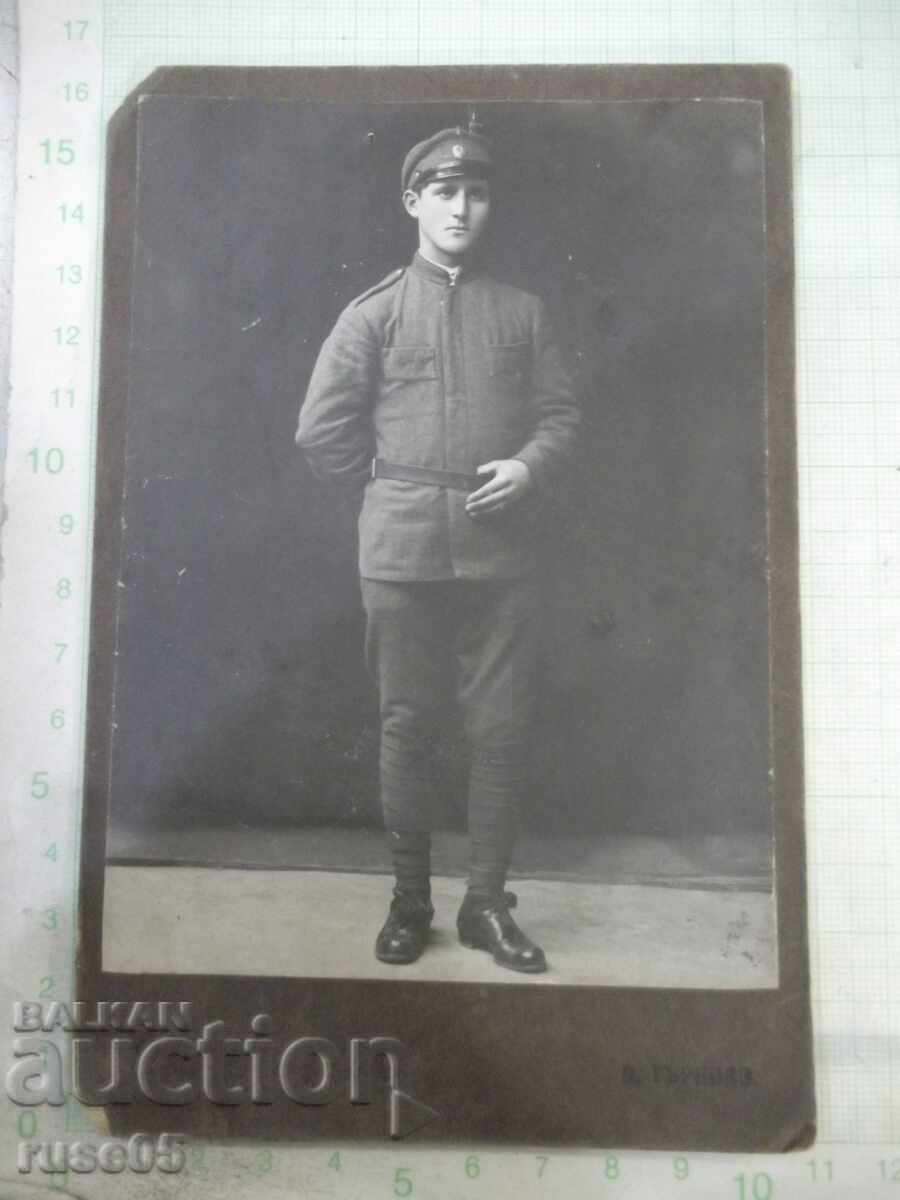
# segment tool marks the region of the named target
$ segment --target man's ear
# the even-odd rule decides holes
[[[403,192],[402,199],[403,205],[410,216],[416,219],[418,218],[418,211],[420,198],[418,193],[412,189],[407,189]]]

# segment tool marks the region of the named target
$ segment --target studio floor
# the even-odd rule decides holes
[[[104,909],[103,970],[112,972],[361,978],[430,981],[716,989],[758,989],[778,986],[775,899],[770,891],[522,878],[510,882],[519,899],[514,916],[526,933],[545,949],[550,970],[539,977],[522,975],[497,967],[487,953],[463,948],[456,939],[455,916],[466,886],[463,878],[435,875],[432,882],[435,915],[429,947],[416,963],[400,967],[383,965],[374,958],[373,941],[388,909],[392,880],[383,874],[321,870],[256,869],[134,864],[107,866]]]

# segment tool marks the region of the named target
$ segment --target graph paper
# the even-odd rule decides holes
[[[56,136],[39,128],[49,93],[85,81],[92,91],[92,244],[84,243],[96,283],[102,222],[102,128],[129,92],[158,65],[337,65],[517,63],[784,63],[793,75],[800,533],[811,943],[820,1148],[789,1170],[768,1159],[763,1167],[723,1156],[691,1156],[691,1195],[804,1195],[829,1188],[837,1196],[869,1196],[900,1189],[900,878],[892,857],[900,848],[900,383],[900,6],[893,0],[688,0],[438,3],[433,0],[295,0],[95,0],[82,6],[37,0],[22,7],[22,112],[33,146],[19,146],[20,180],[37,145]],[[190,1183],[198,1194],[266,1194],[275,1187],[304,1187],[318,1195],[409,1195],[395,1170],[408,1161],[415,1170],[415,1195],[537,1194],[554,1186],[529,1153],[484,1152],[477,1174],[458,1175],[455,1156],[410,1148],[360,1151],[357,1165],[330,1168],[306,1150],[278,1147],[274,1169],[259,1149],[239,1150],[214,1148],[194,1160]],[[54,912],[62,933],[51,954],[28,938],[27,969],[9,971],[10,997],[34,993],[45,975],[63,987],[71,966],[72,897],[79,812],[78,773],[83,671],[72,668],[66,707],[73,738],[58,796],[69,875],[27,872],[18,849],[35,819],[32,800],[12,792],[2,851],[24,900],[6,915],[8,935],[21,947],[22,923],[38,912]],[[666,1195],[688,1183],[667,1156],[627,1153],[611,1176],[607,1155],[560,1155],[556,1187],[570,1194]],[[16,482],[26,467],[8,455],[5,467],[9,517],[4,538],[3,606],[24,602],[19,583],[35,563],[14,540]],[[91,508],[92,407],[88,402],[72,420],[82,439],[80,511]],[[40,309],[39,292],[27,286],[28,263],[16,261],[15,322],[28,323]],[[15,687],[28,675],[25,652],[9,654],[6,670]],[[15,1114],[7,1114],[2,1177],[14,1162]],[[88,601],[82,597],[71,621],[85,627]],[[12,392],[11,418],[28,397]],[[40,790],[39,766],[26,777]],[[76,206],[62,188],[57,203]],[[97,286],[84,301],[97,309]]]

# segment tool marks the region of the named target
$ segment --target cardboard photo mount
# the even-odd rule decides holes
[[[195,1039],[205,1023],[222,1021],[230,1038],[252,1038],[250,1019],[261,1012],[272,1016],[271,1037],[282,1047],[300,1037],[328,1039],[348,1057],[351,1039],[400,1038],[409,1050],[407,1079],[394,1082],[394,1104],[413,1100],[438,1114],[413,1135],[419,1142],[634,1147],[703,1150],[782,1151],[808,1146],[815,1137],[803,817],[803,778],[794,383],[794,302],[790,87],[788,70],[778,66],[633,66],[623,65],[285,69],[163,68],[134,91],[110,121],[107,151],[102,342],[85,778],[81,847],[76,996],[82,1002],[192,1001]],[[113,974],[102,970],[102,923],[112,742],[114,678],[136,200],[138,103],[146,95],[371,103],[402,102],[754,100],[762,105],[764,135],[765,313],[765,395],[773,806],[779,986],[759,991],[486,985],[278,977]],[[103,1112],[111,1132],[177,1130],[187,1137],[310,1140],[382,1140],[388,1132],[385,1061],[374,1057],[375,1103],[351,1103],[348,1089],[327,1104],[299,1104],[276,1085],[272,1103],[214,1104],[202,1096],[178,1108],[153,1103],[137,1092],[132,1103],[107,1105]],[[135,1048],[158,1034],[134,1032]]]

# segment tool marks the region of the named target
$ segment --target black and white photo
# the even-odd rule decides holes
[[[287,994],[430,997],[484,993],[492,1005],[614,1003],[626,1047],[645,1007],[708,1004],[763,1015],[804,964],[784,965],[784,931],[802,918],[802,848],[793,815],[801,801],[791,349],[789,193],[772,191],[784,170],[784,79],[775,68],[596,71],[560,67],[557,84],[534,69],[462,80],[372,73],[161,72],[111,131],[89,751],[89,860],[98,875],[88,943],[107,977],[191,981],[208,997],[228,981]],[[615,1086],[633,1094],[654,1075],[646,1060],[615,1065]],[[757,1079],[745,1053],[727,1061],[734,1079]]]

